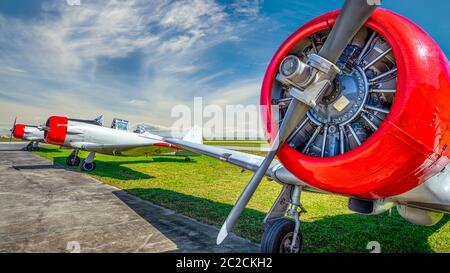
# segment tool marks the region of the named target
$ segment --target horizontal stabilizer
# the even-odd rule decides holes
[[[93,120],[96,122],[101,126],[105,125],[104,124],[104,115],[101,115]]]

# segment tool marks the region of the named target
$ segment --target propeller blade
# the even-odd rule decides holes
[[[242,193],[228,216],[221,229],[217,238],[217,244],[222,243],[232,229],[261,182],[266,172],[278,151],[306,114],[310,107],[300,101],[293,99],[284,118],[271,149],[254,175]],[[346,0],[343,8],[333,28],[324,45],[319,52],[320,56],[335,64],[351,40],[365,23],[378,6],[370,5],[367,0]]]
[[[258,169],[240,196],[224,223],[217,238],[217,243],[218,245],[222,243],[234,226],[238,218],[245,208],[261,182],[266,172],[282,145],[294,130],[306,114],[310,107],[303,103],[294,99],[289,105],[288,110],[280,128],[272,145],[271,149],[268,153]]]
[[[374,4],[369,4],[371,1],[363,0],[346,0],[342,9],[327,39],[318,54],[322,57],[335,64],[347,46],[376,9],[378,5]]]
[[[9,143],[11,143],[13,136],[13,135],[17,121],[17,117],[15,117],[14,123],[12,129],[10,130],[11,132],[10,136]]]

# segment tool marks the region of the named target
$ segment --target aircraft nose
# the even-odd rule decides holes
[[[13,135],[15,138],[22,139],[24,135],[25,131],[25,125],[23,124],[16,124],[13,130]]]
[[[47,130],[44,131],[44,138],[47,143],[57,145],[63,145],[65,141],[67,133],[68,118],[66,117],[57,116],[53,116],[48,119],[46,124]]]

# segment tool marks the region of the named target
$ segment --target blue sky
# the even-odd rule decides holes
[[[80,6],[69,6],[65,0],[46,1],[24,0],[1,0],[0,8],[0,129],[9,128],[15,116],[22,122],[40,124],[53,114],[84,118],[93,118],[99,114],[105,114],[108,122],[114,117],[126,118],[134,123],[143,122],[156,125],[169,126],[174,121],[170,116],[172,106],[180,104],[192,105],[194,96],[202,96],[205,103],[224,104],[258,104],[259,90],[267,64],[282,41],[304,23],[321,14],[340,7],[344,1],[320,0],[257,1],[253,0],[219,1],[207,0],[195,0],[177,1],[155,0],[104,1],[82,0]],[[437,41],[448,57],[450,51],[450,25],[448,21],[449,1],[427,0],[385,0],[382,6],[410,18],[422,27]]]

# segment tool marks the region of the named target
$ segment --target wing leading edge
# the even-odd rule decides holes
[[[172,144],[185,149],[212,157],[232,164],[243,168],[251,171],[255,171],[260,165],[264,158],[260,156],[244,153],[238,151],[230,150],[218,147],[201,144],[178,139],[168,138],[164,138],[165,142]],[[271,166],[273,167],[279,164],[276,160]]]
[[[180,149],[172,144],[162,142],[160,143],[153,143],[131,144],[105,144],[83,143],[72,143],[71,145],[75,148],[97,153],[113,155],[131,156],[150,155],[159,155],[164,153],[168,153],[172,151],[177,151]]]
[[[224,161],[234,165],[254,172],[257,170],[264,159],[264,157],[260,156],[222,148],[176,139],[170,138],[163,138],[164,141],[190,151],[198,153]],[[301,185],[304,190],[323,193],[325,192],[310,186],[293,175],[276,160],[274,160],[271,164],[266,173],[266,175],[275,180],[283,183],[297,185]]]

